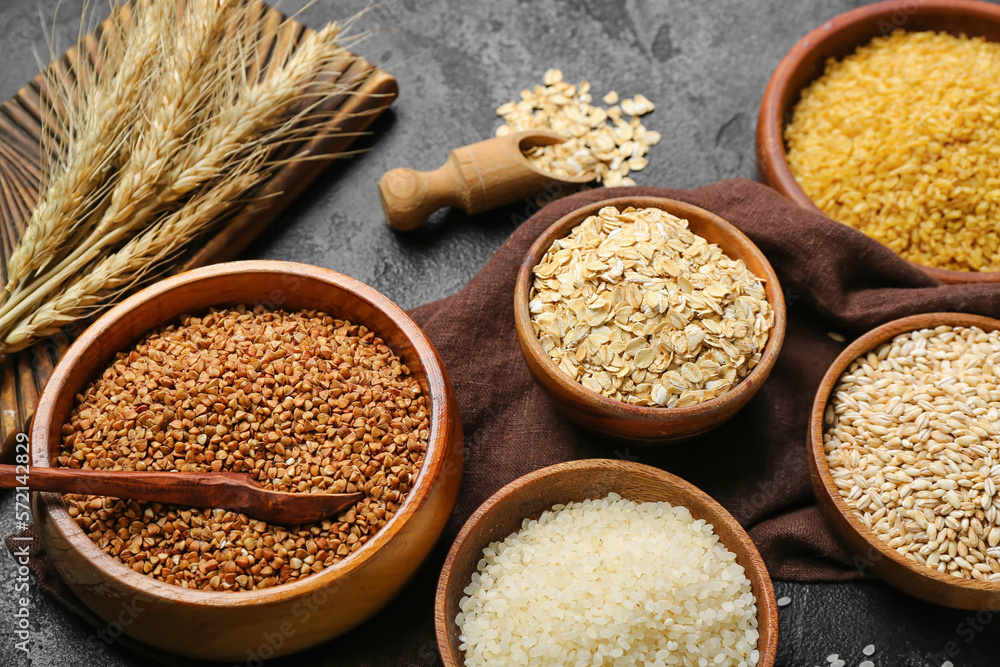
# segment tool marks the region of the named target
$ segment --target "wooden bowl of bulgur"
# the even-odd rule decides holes
[[[680,201],[655,197],[620,197],[584,206],[558,220],[539,236],[521,263],[514,294],[515,325],[520,347],[532,374],[560,412],[581,427],[617,438],[651,444],[685,439],[718,427],[749,402],[769,375],[783,344],[786,322],[783,294],[777,275],[761,251],[737,228],[708,210]],[[580,287],[587,293],[559,298],[557,291],[541,292],[555,281]],[[608,246],[636,215],[632,230],[618,236],[623,247]],[[591,258],[567,263],[565,254]],[[591,262],[610,262],[606,268],[594,268]],[[629,312],[623,319],[619,309],[627,302]],[[641,231],[643,223],[656,233]]]
[[[403,587],[431,550],[456,500],[462,465],[461,423],[450,382],[436,351],[414,322],[385,296],[351,278],[323,268],[277,261],[248,261],[216,265],[174,276],[148,287],[103,315],[77,339],[56,367],[41,396],[32,427],[32,465],[135,470],[137,478],[146,470],[249,472],[270,489],[303,492],[365,492],[365,499],[339,516],[306,526],[271,526],[235,512],[46,493],[33,494],[33,515],[46,552],[69,587],[101,620],[156,648],[194,658],[229,661],[260,660],[301,650],[347,631],[375,614]]]
[[[1000,411],[1000,320],[965,313],[928,313],[898,319],[871,330],[851,343],[831,365],[820,384],[811,412],[809,434],[811,481],[822,513],[851,552],[860,571],[874,573],[900,590],[933,603],[961,609],[995,609],[1000,595],[1000,496],[995,496],[1000,474]]]
[[[889,0],[853,9],[826,22],[797,42],[777,67],[762,98],[757,125],[757,162],[760,179],[797,204],[847,224],[880,241],[932,277],[944,283],[1000,282],[1000,167],[995,154],[1000,141],[990,116],[1000,113],[1000,95],[994,88],[1000,65],[1000,5],[972,0]]]

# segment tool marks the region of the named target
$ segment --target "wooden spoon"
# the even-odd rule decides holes
[[[379,195],[388,224],[396,230],[405,231],[416,229],[436,210],[444,206],[458,206],[471,215],[531,196],[547,188],[555,192],[567,186],[578,186],[596,179],[595,172],[584,172],[575,176],[558,176],[534,166],[524,155],[524,151],[534,147],[563,143],[567,137],[548,131],[526,130],[464,146],[451,151],[447,162],[436,171],[422,172],[406,168],[395,168],[385,173],[379,181]]]
[[[345,494],[279,492],[265,489],[246,473],[200,473],[81,470],[58,468],[0,465],[0,488],[26,487],[31,490],[103,496],[150,501],[202,508],[223,508],[242,512],[253,518],[272,524],[289,525],[312,523],[337,514],[365,497],[361,492]]]

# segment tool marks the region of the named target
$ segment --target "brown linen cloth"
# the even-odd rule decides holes
[[[457,391],[465,430],[465,468],[457,505],[438,547],[412,585],[372,621],[353,632],[295,658],[299,664],[314,664],[310,657],[338,656],[331,664],[428,665],[437,662],[432,615],[434,586],[447,549],[468,515],[500,487],[526,473],[557,462],[590,457],[624,457],[664,468],[690,481],[715,497],[748,529],[774,578],[800,581],[843,580],[861,576],[831,534],[814,503],[807,470],[806,438],[809,409],[822,375],[843,346],[827,335],[835,331],[851,338],[888,320],[920,312],[961,311],[1000,317],[1000,285],[941,285],[879,244],[852,229],[795,206],[770,189],[748,180],[736,179],[689,191],[642,187],[591,190],[559,200],[535,214],[514,233],[486,265],[458,294],[418,308],[411,313],[439,350]],[[686,442],[648,449],[619,444],[579,432],[559,417],[527,371],[514,332],[513,291],[517,270],[530,245],[546,227],[572,210],[595,201],[626,195],[662,196],[683,200],[710,210],[736,225],[760,247],[777,271],[785,293],[789,323],[783,350],[769,380],[741,413],[720,428]],[[31,562],[41,586],[70,608],[82,611],[37,547]]]

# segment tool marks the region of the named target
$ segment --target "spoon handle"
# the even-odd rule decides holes
[[[563,142],[566,138],[548,131],[525,130],[454,149],[445,164],[435,171],[423,172],[405,168],[396,168],[385,173],[379,181],[379,195],[388,224],[396,230],[408,231],[419,227],[431,213],[444,206],[458,206],[471,215],[530,196],[555,183],[583,183],[594,179],[593,173],[574,177],[558,177],[532,166],[523,154],[523,149]]]
[[[240,473],[194,473],[79,470],[45,467],[31,467],[27,475],[23,467],[0,464],[0,488],[27,486],[30,490],[103,496],[150,501],[199,507],[242,507],[253,504],[254,492],[261,488],[250,481],[249,475]]]

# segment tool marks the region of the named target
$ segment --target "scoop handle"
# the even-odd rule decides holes
[[[395,168],[385,173],[379,181],[379,195],[384,214],[389,225],[398,231],[409,231],[417,228],[435,211],[445,206],[463,206],[466,185],[461,174],[455,170],[455,165],[450,156],[447,163],[435,171],[423,172],[407,168]]]
[[[445,164],[437,170],[424,172],[403,168],[392,169],[379,180],[379,194],[387,222],[394,229],[405,231],[416,229],[436,210],[444,206],[458,206],[471,215],[533,195],[553,183],[581,183],[591,179],[590,175],[574,178],[557,178],[531,165],[522,152],[522,146],[537,146],[563,142],[565,137],[549,132],[528,130],[490,139],[452,150]]]

